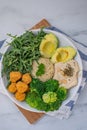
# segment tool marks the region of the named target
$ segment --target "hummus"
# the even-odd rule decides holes
[[[55,71],[53,79],[55,79],[59,81],[60,85],[66,87],[64,88],[70,89],[72,87],[76,86],[78,82],[78,73],[80,69],[79,68],[78,62],[74,60],[71,60],[65,63],[59,62],[61,63],[56,63],[55,66]]]
[[[38,63],[36,61],[33,61],[33,65],[32,66],[33,68],[31,73],[32,75],[32,77],[37,78],[42,81],[44,82],[52,78],[54,74],[54,67],[50,60],[51,59],[45,58],[41,58],[38,60]],[[45,65],[45,73],[44,74],[40,76],[36,76],[36,73],[38,69],[38,64],[39,63],[40,65],[41,63]]]

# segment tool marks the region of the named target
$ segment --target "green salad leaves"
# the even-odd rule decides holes
[[[57,110],[65,99],[66,99],[67,95],[67,90],[63,87],[59,87],[59,84],[57,80],[51,79],[45,82],[43,82],[38,79],[33,79],[31,83],[30,84],[30,92],[28,92],[25,100],[27,104],[31,105],[30,106],[39,110],[46,111],[46,112],[51,111]]]
[[[12,71],[18,71],[23,73],[30,72],[32,69],[32,64],[33,60],[38,60],[38,59],[41,55],[40,56],[39,46],[41,42],[41,41],[46,34],[42,29],[37,33],[39,34],[34,34],[34,33],[30,31],[26,31],[23,35],[19,36],[12,36],[10,35],[12,38],[13,39],[11,43],[9,43],[10,45],[10,47],[8,51],[4,54],[3,63],[3,71],[1,71],[7,75],[10,75],[8,74]]]

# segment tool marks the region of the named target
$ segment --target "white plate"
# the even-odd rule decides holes
[[[0,85],[1,83],[1,87],[4,91],[7,96],[15,103],[21,107],[27,110],[33,111],[36,112],[43,112],[45,111],[40,111],[30,107],[27,103],[26,105],[26,102],[20,102],[15,99],[13,95],[14,94],[9,93],[6,88],[7,84],[7,82],[6,77],[1,77],[0,83],[1,81]],[[76,86],[69,90],[69,94],[67,99],[63,102],[61,107],[68,103],[73,97],[75,95],[79,88],[82,80],[82,62],[79,54],[78,51],[77,52],[77,56],[76,54],[75,60],[79,62],[78,63],[80,67],[80,71],[78,75],[78,82],[77,86]],[[65,36],[66,35],[59,33],[61,32],[51,31],[53,30],[44,29],[45,32],[48,33],[52,32],[53,33],[59,38],[60,44],[59,46],[71,46],[75,48],[77,50],[77,49],[76,48],[74,45],[74,41],[73,41],[69,38]],[[7,50],[9,47],[10,46],[5,46],[9,43],[7,42],[11,42],[11,38],[8,38],[4,43],[2,47],[0,52],[2,52],[4,54]],[[1,63],[0,72],[1,72],[3,66],[2,63],[3,57],[2,55]],[[36,35],[37,33],[39,30],[39,29],[37,30],[33,30],[33,31]],[[19,35],[20,37],[20,34]]]

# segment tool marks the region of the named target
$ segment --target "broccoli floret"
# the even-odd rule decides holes
[[[42,101],[44,100],[41,100],[38,105],[37,108],[39,110],[46,111],[46,112],[50,110],[50,106],[44,102]]]
[[[49,104],[50,103],[55,102],[57,99],[57,94],[54,92],[46,92],[48,93],[44,93],[42,96],[42,98],[44,102]]]
[[[33,91],[34,92],[29,92],[27,95],[25,100],[28,105],[29,103],[29,107],[30,106],[37,109],[38,110],[49,111],[49,106],[45,103],[43,101],[39,95],[37,94],[39,93],[37,93]]]
[[[66,99],[67,97],[67,89],[63,87],[59,87],[57,92],[58,98],[59,99],[62,101]]]
[[[39,96],[36,92],[30,92],[26,95],[26,99],[25,100],[27,103],[28,104],[32,107],[35,108],[37,108],[40,102],[41,102],[41,98]]]
[[[50,104],[50,111],[58,110],[62,102],[61,101],[57,99],[56,101]]]
[[[46,92],[50,92],[48,91],[53,92],[57,91],[57,90],[59,86],[59,82],[57,80],[53,79],[49,79],[49,80],[45,82]]]
[[[32,92],[34,91],[37,92],[41,97],[42,95],[45,91],[45,86],[43,82],[38,79],[32,79],[32,82],[30,84],[30,91]]]
[[[51,79],[45,82],[43,82],[38,79],[33,79],[31,83],[30,84],[30,93],[29,91],[26,97],[26,100],[25,100],[27,103],[28,104],[32,107],[37,109],[38,110],[47,111],[45,112],[51,111],[58,110],[60,106],[64,99],[65,100],[67,96],[67,90],[63,87],[59,87],[59,84],[57,80]]]

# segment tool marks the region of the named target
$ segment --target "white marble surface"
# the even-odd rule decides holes
[[[87,40],[87,0],[0,0],[0,40],[6,39],[7,37],[7,33],[17,34],[29,28],[39,21],[43,18],[46,18],[53,25],[57,27],[65,32],[73,38],[85,44],[86,44]],[[87,130],[87,88],[85,87],[80,96],[73,110],[72,116],[68,119],[66,120],[60,120],[52,117],[46,116],[41,119],[36,123],[33,125],[27,122],[27,121],[8,97],[2,94],[0,94],[0,130],[10,130],[8,129],[17,130],[49,130],[47,129],[54,130],[52,129],[59,130]]]

